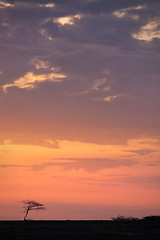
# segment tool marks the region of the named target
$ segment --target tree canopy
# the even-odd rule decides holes
[[[25,209],[24,213],[25,212],[24,220],[26,220],[27,216],[29,212],[29,211],[36,210],[37,211],[42,210],[46,210],[46,209],[43,204],[40,203],[35,201],[36,200],[26,200],[22,201]]]

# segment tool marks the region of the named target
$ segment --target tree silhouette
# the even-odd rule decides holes
[[[113,217],[112,220],[117,221],[125,222],[128,221],[136,221],[139,219],[131,216],[127,217],[119,215],[118,217]]]
[[[35,210],[39,211],[40,210],[46,210],[46,209],[43,204],[37,202],[33,200],[24,200],[23,202],[22,200],[25,209],[24,213],[25,213],[24,219],[25,221],[29,212],[30,211]]]

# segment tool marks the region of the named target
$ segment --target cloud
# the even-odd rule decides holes
[[[0,1],[0,9],[3,8],[13,7],[14,5],[14,4],[2,1]]]
[[[2,143],[6,144],[10,144],[12,141],[10,139],[6,139],[2,141],[4,142]]]
[[[160,19],[156,19],[154,20],[153,20],[149,22],[145,25],[141,27],[139,32],[138,33],[134,33],[132,34],[133,38],[140,40],[142,40],[148,42],[152,41],[155,37],[156,38],[160,39],[160,29],[159,31],[160,23]]]
[[[149,154],[158,152],[158,150],[149,148],[144,148],[140,149],[130,150],[125,150],[125,152],[129,152],[137,154],[142,156],[149,155]]]
[[[54,23],[58,23],[62,25],[66,25],[65,24],[69,25],[73,25],[75,22],[76,21],[82,17],[78,14],[73,16],[68,16],[57,18],[53,20]]]
[[[55,5],[54,3],[47,3],[45,4],[40,4],[40,7],[52,8],[56,6]]]
[[[45,162],[40,164],[32,165],[8,165],[6,164],[0,165],[1,168],[19,167],[23,167],[31,169],[36,171],[43,170],[46,168],[51,167],[58,166],[63,168],[63,169],[68,171],[69,170],[76,169],[74,170],[83,169],[88,172],[92,172],[91,173],[99,171],[103,169],[117,168],[122,167],[131,167],[137,164],[137,162],[133,160],[127,159],[123,160],[121,159],[117,160],[100,158],[54,158],[52,162]]]
[[[47,81],[56,82],[61,82],[63,78],[66,78],[66,76],[61,74],[54,73],[42,74],[34,74],[33,72],[29,72],[24,75],[25,76],[18,78],[20,79],[15,80],[13,84],[7,84],[2,86],[3,89],[6,93],[7,89],[7,88],[14,87],[23,88],[27,88],[29,89],[34,88],[37,86],[34,84],[41,82]]]
[[[124,188],[127,185],[131,187],[136,187],[134,186],[141,188],[149,188],[153,189],[154,188],[158,188],[160,185],[160,176],[156,174],[154,175],[137,175],[133,176],[125,175],[120,175],[117,174],[113,175],[106,175],[107,178],[100,179],[90,178],[80,178],[79,181],[86,184],[93,185],[97,185],[106,187],[108,185],[118,186],[123,185]],[[75,180],[77,180],[73,178],[73,182]]]
[[[151,167],[153,167],[160,166],[160,162],[158,161],[151,161],[153,162],[148,162],[147,161],[146,166]]]
[[[160,176],[155,174],[155,175],[138,176],[130,176],[119,178],[118,177],[116,181],[126,183],[124,184],[131,185],[135,185],[143,188],[146,187],[144,188],[149,188],[160,187]]]
[[[61,82],[63,78],[64,80],[66,77],[66,75],[59,73],[57,73],[53,67],[50,68],[47,61],[41,61],[35,58],[36,59],[32,59],[32,63],[35,65],[36,70],[42,69],[44,70],[48,70],[51,72],[40,73],[40,74],[32,72],[28,72],[22,77],[21,77],[13,82],[14,83],[2,85],[2,88],[4,92],[7,92],[7,89],[11,87],[26,88],[30,89],[35,88],[37,83],[48,81],[55,82]]]
[[[90,89],[92,90],[96,90],[97,91],[101,90],[101,88],[104,90],[109,90],[110,89],[109,85],[108,87],[105,86],[104,88],[104,86],[107,81],[107,79],[105,78],[101,78],[103,79],[99,79],[95,81],[92,88]]]
[[[56,140],[51,139],[53,138],[47,138],[43,140],[44,144],[44,146],[50,147],[53,148],[59,148],[60,146],[59,147],[59,142]]]
[[[53,39],[53,36],[50,34],[49,33],[46,29],[40,29],[39,31],[43,37],[44,37],[50,41],[54,40]]]
[[[125,96],[127,95],[123,94],[117,94],[115,95],[109,95],[106,97],[107,96],[103,97],[95,97],[95,100],[105,102],[111,102],[120,97]],[[104,91],[108,91],[111,90],[111,87],[106,87],[102,90]]]
[[[142,188],[158,188],[160,185],[160,176],[155,174],[156,175],[147,175],[143,176],[139,175],[132,176],[126,175],[117,175],[119,174],[112,175],[108,175],[107,173],[106,178],[101,179],[97,179],[92,177],[88,178],[81,178],[75,177],[67,179],[67,177],[64,178],[64,181],[68,181],[67,180],[75,182],[76,181],[80,182],[79,183],[91,185],[97,185],[105,187],[110,185],[115,186],[126,185],[130,185],[130,187],[132,187],[136,186]],[[58,178],[58,176],[53,178]],[[59,179],[61,178],[60,176]]]
[[[0,164],[0,168],[19,168],[26,167],[26,165],[18,165],[4,164]]]
[[[122,95],[115,95],[113,96],[108,96],[104,98],[104,101],[109,102],[110,102],[119,97],[120,96]]]
[[[28,129],[28,134],[24,134],[22,133],[18,135],[14,134],[13,135],[11,134],[8,135],[8,138],[3,138],[1,135],[0,140],[0,145],[16,145],[33,146],[38,146],[45,147],[53,149],[57,149],[60,148],[60,144],[59,140],[56,139],[50,136],[51,134],[44,136],[43,134],[39,133],[40,134],[35,134],[33,133],[31,138],[31,133],[29,132],[30,130]],[[7,135],[6,133],[5,135]]]
[[[48,61],[44,61],[40,60],[37,58],[33,58],[31,61],[34,66],[35,64],[35,68],[38,69],[49,69],[50,68],[49,65]]]
[[[139,10],[145,9],[145,5],[140,5],[138,6],[130,7],[114,11],[113,14],[115,16],[119,18],[126,18],[124,17],[132,18],[134,20],[139,20],[139,15],[135,13],[138,13],[138,9]]]
[[[117,160],[101,158],[62,158],[58,159],[52,159],[55,160],[60,160],[64,162],[60,162],[52,163],[53,162],[48,163],[50,165],[55,165],[64,166],[62,167],[66,170],[75,169],[84,169],[89,172],[95,172],[103,169],[114,168],[123,167],[123,166],[127,167],[131,167],[137,163],[136,161],[127,159],[123,160]],[[47,166],[47,164],[46,165],[44,166]]]

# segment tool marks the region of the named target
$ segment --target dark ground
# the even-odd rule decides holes
[[[160,221],[145,221],[141,220],[135,221],[109,221],[105,221],[0,221],[0,239],[3,240],[42,240],[40,239],[46,240],[50,239],[59,240],[83,240],[96,240],[109,240],[130,239],[139,240],[143,239],[148,240],[160,240]]]

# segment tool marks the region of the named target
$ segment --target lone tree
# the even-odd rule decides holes
[[[46,209],[43,204],[41,204],[33,200],[24,200],[23,202],[22,200],[25,209],[24,213],[25,213],[24,219],[25,221],[29,212],[30,211],[35,210],[39,211],[40,210],[46,210]]]

